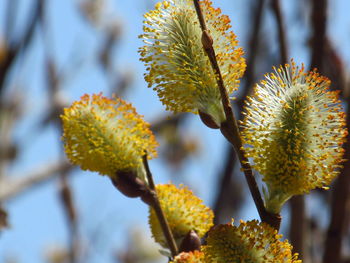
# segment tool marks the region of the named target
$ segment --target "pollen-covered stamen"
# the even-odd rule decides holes
[[[71,162],[79,166],[84,170],[96,171],[103,175],[107,175],[113,177],[117,176],[118,171],[134,171],[143,173],[142,162],[142,156],[147,153],[149,158],[155,157],[156,153],[155,149],[157,145],[155,138],[149,128],[149,124],[144,121],[131,105],[118,98],[114,100],[104,97],[100,94],[95,94],[91,96],[86,94],[78,101],[74,102],[71,107],[64,109],[64,113],[61,117],[63,122],[63,138],[66,153]]]
[[[292,246],[286,241],[280,241],[282,236],[277,234],[277,231],[267,224],[265,223],[260,223],[256,220],[246,222],[241,221],[239,226],[234,226],[233,224],[219,225],[212,229],[209,233],[207,240],[207,245],[203,247],[204,256],[205,258],[204,262],[210,263],[223,262],[236,262],[259,263],[301,263],[301,261],[297,259],[297,255],[292,253]]]
[[[202,200],[197,197],[186,187],[181,186],[178,188],[174,185],[170,184],[156,185],[157,194],[170,228],[177,243],[178,247],[180,247],[183,240],[191,230],[195,231],[199,238],[203,237],[213,224],[213,213],[210,208],[205,206],[202,202]],[[151,228],[152,234],[156,241],[164,247],[168,247],[154,210],[150,207],[149,222]]]
[[[173,263],[204,263],[204,253],[199,251],[195,251],[191,252],[185,252],[181,253],[174,258],[174,261],[170,262]]]
[[[254,167],[261,174],[268,187],[268,192],[266,198],[268,209],[274,212],[278,212],[284,202],[293,195],[306,193],[317,187],[326,187],[338,173],[337,169],[342,159],[343,150],[341,146],[344,141],[346,133],[344,114],[341,110],[341,106],[336,93],[328,90],[330,83],[328,79],[313,71],[308,73],[304,72],[304,68],[297,68],[292,61],[292,65],[286,65],[275,70],[275,72],[265,76],[265,80],[256,86],[253,97],[248,98],[245,109],[245,118],[243,122],[243,138],[245,143],[252,146],[246,149],[248,157],[253,157]]]
[[[192,0],[170,0],[156,5],[156,9],[149,12],[145,15],[144,28],[144,34],[140,36],[146,45],[140,48],[141,60],[147,65],[145,79],[158,93],[160,99],[167,108],[175,112],[191,112],[196,113],[200,111],[212,116],[218,126],[225,118],[219,92],[214,74],[210,62],[203,49],[201,41],[202,34]],[[235,35],[228,31],[230,28],[228,16],[221,15],[220,9],[214,9],[209,1],[205,0],[201,3],[209,31],[214,41],[214,47],[228,93],[230,94],[238,87],[239,79],[243,74],[245,67],[242,49],[236,48],[237,44]]]

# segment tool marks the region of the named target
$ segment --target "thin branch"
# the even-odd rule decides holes
[[[8,216],[6,209],[5,211],[4,209],[1,205],[0,203],[0,234],[1,232],[4,228],[8,228],[9,227]]]
[[[174,258],[178,253],[178,249],[174,238],[168,223],[165,215],[163,211],[157,195],[153,177],[149,168],[148,162],[147,159],[147,155],[143,155],[143,161],[146,172],[148,183],[151,193],[151,205],[155,211],[165,237],[172,255]]]
[[[231,214],[237,208],[243,197],[237,188],[239,187],[238,182],[233,181],[232,179],[236,164],[236,156],[234,150],[231,145],[226,152],[226,159],[224,171],[220,172],[221,178],[219,184],[219,188],[217,191],[217,195],[213,210],[215,215],[214,221],[216,224],[224,220],[225,214]],[[247,68],[244,76],[245,84],[241,92],[241,96],[235,101],[238,108],[239,113],[241,114],[246,97],[250,92],[254,78],[254,67],[256,58],[257,50],[259,46],[259,34],[262,23],[261,23],[264,7],[264,0],[258,0],[255,7],[253,9],[254,17],[254,21],[252,24],[249,44],[248,49]],[[232,205],[232,194],[234,194],[234,202]],[[240,115],[239,120],[243,116]]]
[[[68,182],[67,178],[68,174],[64,171],[59,174],[59,196],[61,200],[64,212],[69,229],[70,246],[69,251],[69,263],[73,263],[77,262],[79,251],[78,225],[77,220],[77,212],[73,197],[73,192]]]
[[[291,217],[290,215],[290,226],[289,233],[290,241],[293,247],[293,252],[299,253],[299,258],[304,261],[308,263],[308,252],[306,248],[308,227],[305,208],[305,199],[303,195],[293,196],[289,201]]]
[[[223,106],[226,118],[226,121],[221,124],[221,131],[227,140],[232,144],[235,149],[239,159],[255,204],[262,221],[267,223],[278,230],[280,226],[281,218],[279,214],[273,214],[266,211],[258,186],[256,182],[248,159],[245,154],[237,123],[233,114],[228,95],[225,87],[220,69],[218,64],[213,46],[213,41],[206,28],[204,17],[199,4],[199,0],[193,0],[199,21],[200,21],[202,32],[202,41],[203,47],[208,56],[214,71],[217,76],[217,82],[220,92]]]
[[[323,263],[341,262],[342,258],[341,250],[345,231],[346,231],[346,222],[350,207],[350,179],[349,177],[350,165],[349,161],[347,161],[335,183],[332,194],[330,222],[328,228],[326,236],[323,259]],[[327,48],[327,38],[326,34],[327,22],[327,10],[328,0],[312,0],[312,21],[313,35],[311,43],[311,68],[317,68],[323,75],[326,69],[325,58],[329,58],[326,55]],[[350,159],[350,155],[349,136],[345,145],[345,154],[344,158],[348,160]],[[340,70],[335,75],[340,84],[339,87],[343,92],[345,89],[345,85],[341,85],[341,75]],[[350,112],[348,103],[347,122],[347,128],[350,129]],[[334,60],[331,64],[334,69]]]
[[[66,170],[71,169],[72,165],[65,160],[64,161],[60,161],[50,164],[46,164],[41,168],[39,168],[33,172],[25,176],[21,177],[21,179],[6,179],[4,178],[0,180],[0,202],[16,197],[35,186],[36,186],[52,178],[57,175],[61,172]]]
[[[231,180],[236,160],[236,156],[233,148],[230,144],[227,150],[224,170],[219,172],[221,176],[220,181],[220,186],[219,184],[213,210],[215,215],[214,220],[214,225],[216,225],[227,220],[223,220],[227,209],[225,203],[230,202],[230,208],[232,208],[230,212],[236,207],[237,209],[237,199],[242,199],[237,197],[234,201],[235,205],[231,205],[232,201],[228,198],[231,192]],[[224,201],[228,200],[227,202]]]
[[[55,123],[61,134],[62,134],[62,124],[59,116],[61,114],[64,107],[62,99],[58,99],[58,95],[61,90],[61,84],[65,76],[59,74],[57,68],[53,55],[53,42],[51,38],[49,21],[47,18],[46,10],[43,6],[40,15],[40,23],[42,31],[42,36],[44,44],[44,48],[46,68],[46,86],[48,93],[50,104],[50,109],[44,119],[42,124],[47,124],[51,122]],[[68,180],[69,175],[66,171],[62,171],[59,176],[58,185],[58,196],[59,196],[68,228],[69,234],[69,242],[68,257],[69,263],[73,263],[78,262],[78,259],[80,251],[80,246],[78,226],[78,215],[74,198],[74,192]]]

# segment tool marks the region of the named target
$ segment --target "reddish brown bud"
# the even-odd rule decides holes
[[[188,252],[197,250],[200,251],[201,243],[201,241],[199,237],[195,231],[192,230],[188,232],[181,243],[179,252]]]
[[[154,191],[148,190],[149,191],[145,192],[141,195],[141,200],[148,205],[151,206],[153,205],[155,200]]]
[[[145,182],[136,176],[136,173],[132,171],[118,171],[116,177],[111,179],[114,186],[122,193],[126,196],[131,198],[140,197],[149,191],[147,186]]]
[[[200,118],[205,125],[210,128],[214,129],[218,129],[220,128],[216,122],[214,120],[211,115],[210,115],[199,110],[198,112],[200,117]]]

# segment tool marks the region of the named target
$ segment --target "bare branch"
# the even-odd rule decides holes
[[[199,0],[194,0],[194,4],[196,9],[197,15],[201,25],[202,33],[202,39],[203,47],[211,63],[213,69],[217,77],[217,82],[220,92],[226,118],[226,121],[222,123],[220,128],[223,135],[232,145],[235,149],[239,159],[252,196],[262,221],[267,223],[278,230],[280,226],[281,218],[279,214],[273,214],[268,212],[265,208],[258,186],[256,182],[248,159],[245,155],[237,123],[232,110],[226,88],[225,88],[222,76],[216,57],[215,51],[213,47],[213,41],[206,28],[204,17],[199,4]]]
[[[45,182],[50,179],[62,172],[72,168],[72,165],[65,160],[59,161],[49,164],[45,164],[29,174],[24,176],[18,177],[15,179],[9,179],[10,177],[0,179],[0,202],[6,201],[14,198],[40,184]]]
[[[155,184],[150,170],[149,167],[147,159],[147,155],[143,156],[143,162],[146,172],[149,186],[151,193],[151,205],[155,212],[162,229],[164,235],[167,241],[170,250],[173,257],[175,257],[178,253],[178,249],[174,238],[172,233],[165,215],[163,211],[157,195]]]

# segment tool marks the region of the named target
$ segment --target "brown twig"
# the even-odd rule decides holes
[[[65,160],[60,161],[50,164],[46,164],[42,167],[38,167],[35,171],[25,176],[21,176],[20,179],[0,179],[0,202],[7,200],[18,197],[23,193],[28,190],[41,184],[52,178],[62,171],[66,171],[72,168],[72,165]]]
[[[9,227],[8,216],[7,212],[2,206],[0,202],[0,234],[1,232],[4,228],[8,228]]]
[[[231,179],[232,181],[232,176],[236,161],[236,156],[233,147],[229,144],[226,155],[225,165],[223,171],[220,172],[221,178],[219,183],[216,197],[213,208],[214,216],[215,214],[214,220],[214,224],[216,225],[222,222],[227,221],[224,214],[228,214],[226,210],[230,209],[230,213],[239,205],[241,197],[241,193],[238,193],[239,197],[233,200],[230,198],[232,187]],[[229,203],[229,207],[228,209],[226,203]],[[238,191],[234,191],[235,195]],[[231,202],[234,201],[234,204]]]
[[[222,133],[228,141],[232,144],[235,149],[239,159],[252,196],[262,221],[267,223],[276,229],[279,229],[281,218],[279,214],[273,214],[266,211],[258,186],[256,182],[248,159],[245,155],[237,123],[233,114],[229,99],[223,80],[220,69],[218,64],[213,46],[213,41],[207,30],[203,14],[200,7],[198,0],[193,0],[202,31],[202,41],[203,47],[211,63],[213,69],[217,77],[217,82],[220,92],[223,106],[226,118],[226,121],[222,123],[220,128]]]
[[[143,155],[143,163],[145,168],[148,181],[148,183],[151,193],[151,205],[153,209],[154,209],[163,232],[168,244],[170,250],[173,257],[175,257],[178,253],[178,249],[174,238],[168,223],[165,215],[163,211],[156,192],[156,188],[154,182],[153,177],[149,168],[148,162],[147,159],[147,155]]]
[[[68,226],[69,226],[70,236],[69,262],[72,263],[77,262],[78,258],[78,246],[79,248],[78,235],[77,212],[73,196],[73,192],[69,183],[68,184],[67,175],[69,175],[65,172],[62,172],[59,177],[59,195],[62,205]]]
[[[225,222],[225,214],[229,214],[231,215],[243,198],[242,194],[237,191],[238,186],[239,188],[238,182],[233,182],[233,171],[235,170],[236,162],[236,158],[233,147],[232,149],[231,145],[227,151],[226,157],[227,156],[224,168],[219,184],[216,200],[214,204],[214,215],[215,213],[214,223]],[[250,39],[248,49],[249,50],[248,55],[246,72],[244,76],[245,84],[241,92],[241,96],[236,100],[236,104],[240,113],[242,112],[245,99],[250,92],[254,78],[254,68],[257,51],[259,44],[259,35],[264,7],[264,0],[258,0],[253,11],[255,13],[254,17],[254,21],[252,24]],[[234,194],[234,202],[236,203],[232,204],[232,194]],[[241,119],[242,115],[238,118]]]
[[[58,72],[56,64],[53,57],[53,43],[50,38],[49,23],[46,15],[45,8],[42,8],[40,15],[40,19],[44,46],[46,69],[46,79],[47,83],[46,87],[48,91],[49,99],[51,107],[43,121],[43,125],[52,122],[56,124],[62,135],[62,128],[60,116],[64,106],[61,100],[57,100],[57,98],[61,88],[61,84],[63,80],[63,76]],[[58,190],[58,195],[60,199],[69,232],[69,241],[70,243],[68,257],[70,263],[74,263],[78,261],[79,251],[78,215],[74,198],[73,190],[68,180],[69,175],[66,170],[59,173]]]
[[[306,215],[305,208],[305,199],[303,195],[299,195],[291,198],[289,202],[291,215],[290,218],[290,224],[289,233],[290,241],[293,246],[293,252],[299,253],[299,258],[306,262],[310,262],[307,260],[308,256],[306,247],[307,239],[307,234],[308,228]]]
[[[347,216],[350,210],[350,179],[348,175],[350,170],[350,163],[347,161],[335,183],[332,193],[331,210],[330,221],[326,235],[323,259],[323,263],[341,262],[342,258],[341,252],[344,235],[346,228],[346,224]],[[327,0],[312,0],[312,21],[313,35],[311,45],[312,52],[311,57],[311,68],[317,68],[323,75],[327,70],[327,65],[331,64],[334,69],[335,64],[333,60],[332,63],[325,64],[326,59],[330,58],[329,54],[326,53],[327,49],[327,38],[326,34],[327,18]],[[345,86],[341,79],[341,68],[340,66],[335,75],[339,85],[339,88],[343,91],[345,90]],[[345,145],[345,154],[344,158],[348,160],[350,159],[350,155],[349,136]],[[350,111],[348,106],[347,119],[347,128],[350,129]]]
[[[254,79],[254,69],[257,52],[260,44],[260,38],[259,36],[262,23],[262,19],[264,7],[264,0],[258,0],[255,9],[255,19],[253,25],[251,36],[249,43],[249,51],[247,61],[247,66],[246,71],[244,76],[245,80],[245,84],[241,98],[236,102],[240,108],[243,108],[245,98],[249,93],[253,85]]]

